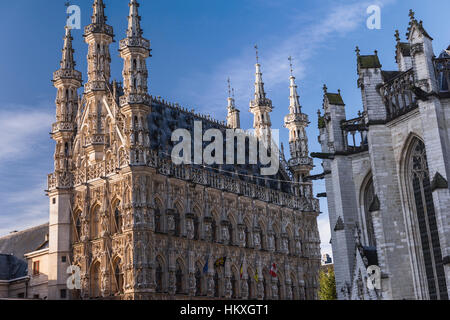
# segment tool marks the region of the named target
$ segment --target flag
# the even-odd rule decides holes
[[[226,257],[222,257],[222,258],[217,259],[215,263],[215,267],[219,267],[224,266],[226,261]]]
[[[275,263],[273,263],[269,273],[270,273],[270,275],[274,278],[278,277],[277,276],[277,268]]]
[[[254,277],[254,278],[257,284],[259,282],[259,278],[258,271],[257,269]]]
[[[209,257],[206,257],[206,262],[203,269],[203,273],[207,273],[209,269]]]
[[[244,274],[244,270],[247,268],[246,263],[246,259],[244,256],[243,264],[242,262],[240,273],[240,278],[242,279]]]

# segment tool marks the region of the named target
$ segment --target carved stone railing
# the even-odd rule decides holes
[[[387,121],[392,120],[404,114],[417,107],[416,97],[413,91],[415,80],[413,69],[407,71],[394,78],[380,87],[380,93],[384,101],[387,113]]]
[[[297,196],[247,182],[199,167],[194,167],[190,165],[175,165],[168,159],[157,156],[154,152],[150,152],[148,166],[156,168],[158,173],[164,175],[187,181],[216,189],[237,194],[251,198],[297,210],[315,212],[319,212],[319,201],[313,197],[310,183],[305,183],[301,185],[303,197],[297,197]],[[63,177],[58,174],[50,174],[48,177],[48,189],[52,190],[59,187],[74,187],[97,180],[115,173],[118,168],[116,168],[117,162],[114,160],[108,160],[75,170],[69,181],[67,181],[67,177]]]
[[[91,24],[85,27],[85,33],[86,35],[90,33],[103,33],[108,35],[112,37],[114,36],[113,27],[105,24],[97,24],[93,23],[95,24]]]
[[[346,152],[355,153],[366,151],[368,150],[368,141],[367,137],[368,127],[365,122],[365,116],[360,114],[359,118],[356,118],[344,121],[341,124],[341,128],[343,133],[344,139],[344,149]],[[358,136],[359,142],[357,139]]]
[[[55,81],[59,79],[73,79],[77,80],[81,82],[82,80],[82,73],[76,70],[66,69],[59,69],[53,73],[53,78]]]
[[[127,47],[137,47],[144,48],[148,50],[150,50],[150,41],[147,40],[142,38],[126,38],[122,40],[120,40],[119,45],[120,50],[124,49]]]
[[[69,132],[74,130],[74,123],[72,122],[64,122],[60,121],[62,122],[57,122],[52,125],[52,133],[57,133],[55,132],[64,131]]]

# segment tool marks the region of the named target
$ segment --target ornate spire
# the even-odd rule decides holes
[[[239,113],[241,112],[237,109],[236,110],[234,94],[234,89],[231,88],[231,84],[230,79],[229,77],[227,81],[228,83],[228,97],[227,102],[228,100],[227,111],[228,111],[227,118],[227,125],[230,127],[235,129],[240,128],[240,117]]]
[[[140,26],[141,17],[139,15],[138,9],[140,5],[139,4],[136,0],[130,0],[129,7],[130,7],[130,11],[128,19],[128,22],[127,37],[132,38],[138,38],[142,36],[143,32]]]
[[[148,88],[148,72],[146,60],[150,56],[150,41],[142,37],[143,32],[140,26],[141,17],[140,17],[138,12],[139,4],[137,0],[130,0],[129,4],[130,10],[128,18],[128,22],[127,37],[120,41],[119,46],[119,51],[121,56],[124,60],[123,76],[124,80],[124,90],[125,94],[121,101],[121,105],[131,103],[138,103],[149,104]]]
[[[229,77],[227,81],[228,85],[228,97],[227,102],[228,100],[228,107],[227,105],[228,110],[234,110],[235,108],[234,90],[231,89],[231,82]]]
[[[107,19],[104,12],[105,6],[103,2],[103,0],[94,0],[93,9],[93,15],[91,18],[92,24],[102,25],[106,24]]]
[[[74,70],[76,64],[74,61],[74,55],[73,57],[74,50],[72,46],[72,41],[73,39],[71,35],[70,27],[66,26],[65,29],[64,46],[62,52],[62,59],[60,65],[61,65],[61,69],[68,70]]]
[[[255,77],[256,75],[255,84],[255,102],[262,102],[262,104],[264,104],[266,97],[266,95],[264,89],[264,84],[262,80],[261,66],[259,63],[258,47],[255,44],[256,56],[256,63],[255,68],[256,66],[256,70]]]
[[[293,75],[293,70],[292,57],[289,57],[288,59],[290,63],[290,70],[291,74],[290,79],[290,103],[289,107],[291,115],[292,114],[301,113],[301,107],[299,101],[299,97],[297,92],[297,88],[298,88],[295,82],[295,78]]]

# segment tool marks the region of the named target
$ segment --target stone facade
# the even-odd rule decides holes
[[[364,109],[356,119],[346,120],[345,107],[341,94],[329,93],[325,86],[323,109],[325,113],[319,117],[321,153],[313,156],[323,159],[324,173],[329,209],[337,287],[339,299],[448,299],[450,288],[450,229],[449,225],[450,203],[450,194],[447,180],[450,175],[450,97],[449,93],[450,47],[437,58],[433,54],[432,39],[411,12],[411,20],[407,35],[407,42],[402,42],[397,30],[396,60],[398,64],[398,71],[387,71],[383,70],[377,55],[361,55],[357,47],[358,85],[361,90]],[[381,289],[373,291],[367,288],[367,266],[376,264],[381,268]]]
[[[48,178],[48,194],[50,201],[50,229],[48,291],[49,299],[62,299],[65,294],[68,264],[77,265],[81,270],[81,289],[68,293],[67,298],[134,299],[317,299],[318,274],[320,266],[320,242],[316,218],[320,211],[317,199],[313,198],[312,183],[304,179],[312,168],[312,161],[307,155],[307,140],[304,132],[308,117],[301,113],[293,77],[291,77],[291,101],[294,105],[289,128],[302,133],[299,141],[293,134],[291,152],[296,161],[288,164],[282,156],[282,167],[277,175],[268,177],[257,176],[251,167],[207,167],[192,165],[175,165],[170,158],[171,143],[169,131],[181,127],[192,130],[194,120],[202,122],[204,128],[223,130],[240,127],[239,112],[234,105],[234,99],[229,98],[228,126],[149,95],[147,85],[148,74],[146,60],[150,55],[150,42],[142,37],[137,1],[131,0],[127,37],[119,42],[120,54],[124,62],[123,85],[110,81],[110,60],[109,45],[113,39],[113,28],[106,24],[103,0],[94,0],[92,23],[85,28],[85,39],[88,45],[88,78],[81,98],[76,91],[82,86],[81,73],[75,70],[71,32],[66,30],[61,68],[54,73],[54,84],[57,89],[56,109],[57,121],[53,126],[52,137],[56,141],[55,170]],[[271,101],[265,96],[259,62],[256,66],[255,100],[251,104],[257,132],[270,126]],[[268,271],[274,263],[277,268],[277,277],[272,277]]]

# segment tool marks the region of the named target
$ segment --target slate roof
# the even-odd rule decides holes
[[[340,94],[330,93],[326,93],[326,95],[330,104],[337,105],[345,105],[344,101],[343,100],[341,95]]]
[[[167,105],[154,100],[152,103],[152,111],[148,117],[149,130],[151,149],[156,150],[162,158],[169,158],[173,148],[178,142],[172,142],[171,139],[172,132],[177,129],[185,129],[189,131],[193,140],[194,134],[194,121],[201,121],[203,133],[207,130],[213,128],[221,131],[225,141],[226,135],[225,131],[228,127],[216,121],[209,120],[191,112],[172,106]],[[225,164],[226,154],[226,148],[224,144],[224,165],[211,165],[210,167],[215,168],[209,170],[251,183],[266,187],[287,193],[292,193],[291,184],[287,182],[278,183],[277,181],[265,180],[265,178],[287,181],[286,177],[280,171],[283,170],[280,165],[280,170],[277,175],[273,176],[263,176],[260,174],[261,164],[230,165]],[[203,149],[211,143],[209,142],[203,142]],[[192,153],[192,160],[194,155],[193,142],[191,147]],[[258,178],[251,178],[246,176],[252,175]],[[235,155],[237,152],[237,147],[235,144]]]
[[[11,234],[0,238],[0,254],[13,255],[17,258],[25,260],[24,254],[46,248],[45,240],[46,236],[49,232],[49,223],[38,226],[22,231]]]
[[[27,275],[27,271],[28,267],[26,262],[12,255],[0,254],[0,280],[12,280],[24,277]]]
[[[381,64],[377,55],[359,55],[357,61],[359,68],[381,68],[382,65]]]
[[[440,92],[441,91],[448,92],[450,88],[449,89],[449,84],[444,72],[443,73],[443,69],[450,70],[450,60],[446,60],[445,64],[445,60],[439,61],[439,59],[449,59],[450,57],[450,47],[446,50],[442,51],[442,52],[437,59],[438,59],[436,65],[438,72],[438,76],[437,74],[439,85]]]

